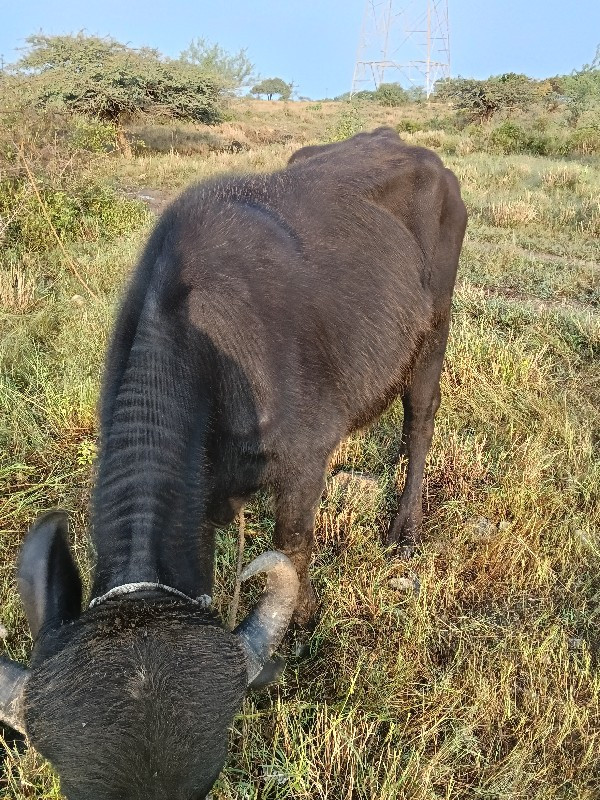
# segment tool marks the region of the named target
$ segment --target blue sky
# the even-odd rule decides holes
[[[150,0],[21,0],[13,3],[5,2],[0,29],[0,53],[8,63],[16,59],[27,35],[41,30],[50,34],[82,31],[102,35],[110,35],[133,46],[152,45],[168,56],[177,56],[193,38],[203,36],[234,52],[244,46],[262,77],[279,76],[296,84],[299,94],[316,98],[341,93],[350,89],[365,0],[251,0],[220,0],[172,0],[157,2]],[[449,0],[452,74],[479,77],[515,70],[537,78],[567,72],[591,61],[600,40],[600,0],[455,0]],[[397,0],[399,8],[410,2],[425,4],[425,0]]]

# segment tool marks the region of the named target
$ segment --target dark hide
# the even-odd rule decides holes
[[[240,705],[247,684],[244,657],[234,636],[221,628],[218,620],[176,601],[131,599],[117,611],[111,602],[87,612],[85,620],[45,632],[37,639],[27,693],[27,729],[36,748],[55,765],[61,775],[61,790],[71,800],[198,800],[205,797],[225,761],[229,726]]]
[[[412,548],[420,528],[423,469],[439,401],[439,378],[448,332],[451,298],[467,217],[456,180],[433,152],[404,144],[391,129],[381,129],[340,143],[298,151],[287,168],[274,174],[219,179],[190,188],[162,215],[136,271],[117,321],[107,361],[101,412],[101,449],[94,500],[92,539],[96,553],[93,596],[131,581],[159,581],[193,596],[212,591],[215,525],[231,522],[237,509],[261,486],[273,493],[276,518],[274,544],[292,558],[302,583],[296,618],[305,623],[315,608],[308,576],[315,516],[330,456],[342,438],[375,418],[399,395],[404,405],[403,443],[408,460],[406,484],[387,541]],[[244,693],[244,658],[234,638],[194,609],[161,596],[109,601],[73,620],[73,587],[68,598],[44,601],[32,617],[41,624],[26,701],[27,721],[32,741],[57,767],[69,800],[197,799],[203,797],[223,764],[226,732]],[[39,565],[40,581],[47,580],[48,566]],[[51,619],[44,617],[44,608],[56,611]]]

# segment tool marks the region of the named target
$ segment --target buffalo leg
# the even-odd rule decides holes
[[[402,453],[408,460],[405,485],[399,501],[397,512],[389,528],[387,543],[395,545],[406,555],[411,555],[419,542],[422,519],[422,492],[425,463],[434,430],[434,418],[440,404],[440,377],[448,334],[448,323],[444,322],[436,329],[433,339],[428,342],[424,351],[419,355],[412,371],[411,381],[402,398],[404,410],[404,418],[402,436]]]
[[[276,503],[276,524],[274,538],[275,546],[286,554],[291,560],[296,568],[300,582],[300,588],[294,618],[296,624],[302,626],[309,622],[317,607],[316,597],[309,578],[309,568],[314,538],[315,517],[319,502],[324,489],[324,468],[319,473],[319,480],[307,483],[300,478],[295,486],[279,491]]]

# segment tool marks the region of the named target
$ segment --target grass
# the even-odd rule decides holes
[[[313,577],[322,606],[318,626],[303,648],[288,640],[289,667],[279,685],[249,697],[234,724],[228,764],[211,795],[216,800],[305,798],[411,800],[597,800],[600,783],[600,692],[598,616],[600,605],[600,328],[597,245],[600,168],[590,159],[461,151],[462,134],[439,130],[430,111],[366,109],[360,124],[404,123],[406,139],[435,147],[459,177],[470,214],[442,383],[443,401],[426,470],[424,547],[411,563],[389,559],[380,542],[404,468],[394,466],[403,410],[398,402],[373,427],[341,444],[331,468],[352,474],[345,480],[331,478],[319,511]],[[25,530],[39,512],[59,504],[71,512],[75,550],[84,571],[87,567],[85,531],[96,435],[96,403],[104,348],[119,292],[148,231],[148,220],[135,212],[123,229],[64,238],[66,254],[50,244],[41,252],[4,253],[0,269],[0,595],[6,654],[26,661],[30,645],[14,583],[14,564]],[[225,171],[278,169],[301,144],[335,137],[340,128],[356,123],[332,103],[310,104],[241,103],[216,137],[244,140],[239,152],[215,149],[187,154],[142,150],[133,159],[111,154],[93,163],[95,179],[132,194],[147,186],[168,195],[189,182]],[[0,797],[60,799],[59,786],[48,765],[33,752],[9,752]],[[248,559],[269,545],[274,522],[267,499],[261,496],[248,509]],[[234,574],[236,540],[232,529],[219,536],[216,603],[226,612]],[[97,297],[88,296],[69,269],[68,258],[74,259]]]

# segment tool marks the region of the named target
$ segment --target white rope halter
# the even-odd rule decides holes
[[[201,595],[197,598],[193,598],[174,588],[160,583],[146,582],[134,582],[114,587],[104,594],[91,600],[89,604],[90,609],[110,599],[127,595],[140,591],[156,590],[160,590],[183,599],[204,609],[209,608],[212,604],[212,598],[208,595]]]

